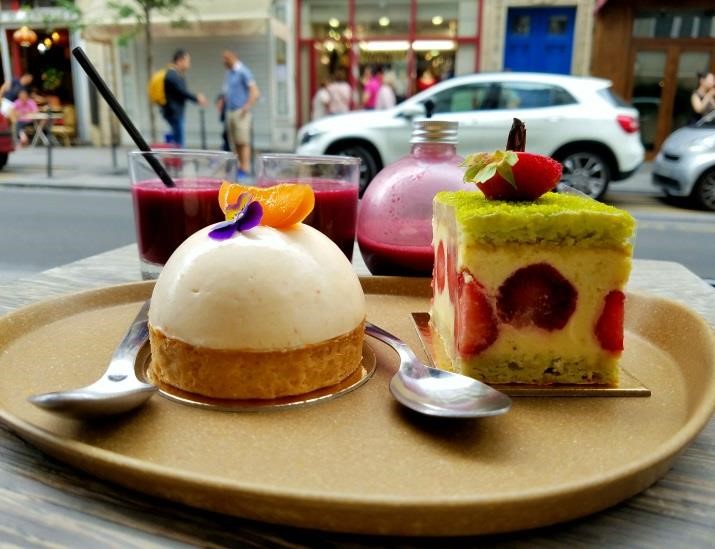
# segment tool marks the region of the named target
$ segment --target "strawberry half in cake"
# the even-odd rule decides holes
[[[562,384],[618,384],[618,361],[623,349],[624,287],[630,273],[634,219],[626,212],[579,195],[551,193],[561,175],[560,165],[548,157],[510,150],[466,157],[465,181],[476,182],[484,194],[465,191],[437,193],[434,201],[433,230],[435,261],[431,317],[438,365],[491,383]],[[525,126],[516,119],[507,145],[524,146]]]

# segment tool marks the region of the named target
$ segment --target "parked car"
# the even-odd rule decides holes
[[[670,196],[689,196],[702,207],[715,211],[715,110],[693,125],[681,128],[670,134],[663,144],[653,164],[652,171],[652,182]]]
[[[564,182],[595,198],[602,197],[610,182],[626,178],[638,168],[644,159],[644,149],[640,139],[638,111],[627,105],[612,92],[610,81],[594,78],[532,73],[480,73],[446,80],[410,98],[393,108],[381,111],[359,111],[327,117],[312,122],[299,129],[297,153],[302,154],[337,154],[361,157],[361,192],[382,167],[408,153],[412,120],[419,117],[431,117],[459,122],[459,150],[461,154],[505,148],[506,139],[514,117],[521,119],[527,125],[527,150],[552,156],[564,165]]]
[[[4,167],[7,162],[10,151],[11,153],[15,149],[12,124],[8,118],[0,114],[0,170]]]

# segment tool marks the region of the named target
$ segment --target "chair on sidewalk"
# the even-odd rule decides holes
[[[71,105],[62,106],[62,119],[52,123],[51,135],[62,139],[64,146],[71,146],[71,138],[75,137],[76,127],[76,116],[75,107]]]

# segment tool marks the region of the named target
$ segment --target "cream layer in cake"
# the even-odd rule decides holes
[[[633,227],[632,218],[625,213],[587,199],[548,194],[533,203],[508,203],[486,200],[477,192],[468,198],[456,193],[440,193],[435,200],[434,225],[435,266],[434,295],[431,315],[440,367],[451,369],[493,383],[590,383],[617,384],[619,350],[599,339],[598,331],[606,329],[609,337],[620,330],[617,325],[608,326],[608,322],[621,322],[620,334],[622,342],[622,303],[602,319],[606,301],[618,296],[627,281],[630,269],[631,246],[627,239]],[[550,311],[547,297],[556,301],[553,318],[547,316],[546,328],[532,323],[528,311],[509,315],[504,303],[512,305],[522,297],[533,302],[528,310],[541,306]],[[483,334],[483,344],[460,350],[460,335],[466,328],[458,328],[459,318],[474,317],[475,307],[479,312],[477,326],[467,327]],[[534,299],[533,274],[553,279],[555,292],[545,294],[543,303]]]

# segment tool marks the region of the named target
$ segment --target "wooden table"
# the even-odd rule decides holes
[[[33,126],[34,135],[30,145],[32,147],[41,143],[47,146],[52,140],[52,144],[59,144],[51,133],[46,133],[45,129],[49,121],[62,119],[62,113],[40,111],[38,112],[28,114],[21,118],[23,122],[31,122]]]
[[[715,543],[715,419],[706,428],[675,462],[673,469],[662,479],[644,492],[619,505],[589,517],[543,529],[477,539],[427,540],[381,538],[309,531],[249,521],[203,511],[136,493],[95,479],[45,456],[3,428],[0,432],[0,543],[22,546],[98,546],[137,547],[197,545],[208,546],[278,545],[285,546],[345,545],[360,546],[474,545],[480,543],[495,545],[671,547],[713,547]],[[47,271],[27,279],[0,285],[0,315],[31,302],[62,294],[95,287],[140,280],[136,246],[127,246]],[[674,263],[636,260],[628,289],[660,295],[682,302],[697,311],[715,327],[715,290],[682,266]],[[356,260],[356,271],[366,274],[364,265]]]

